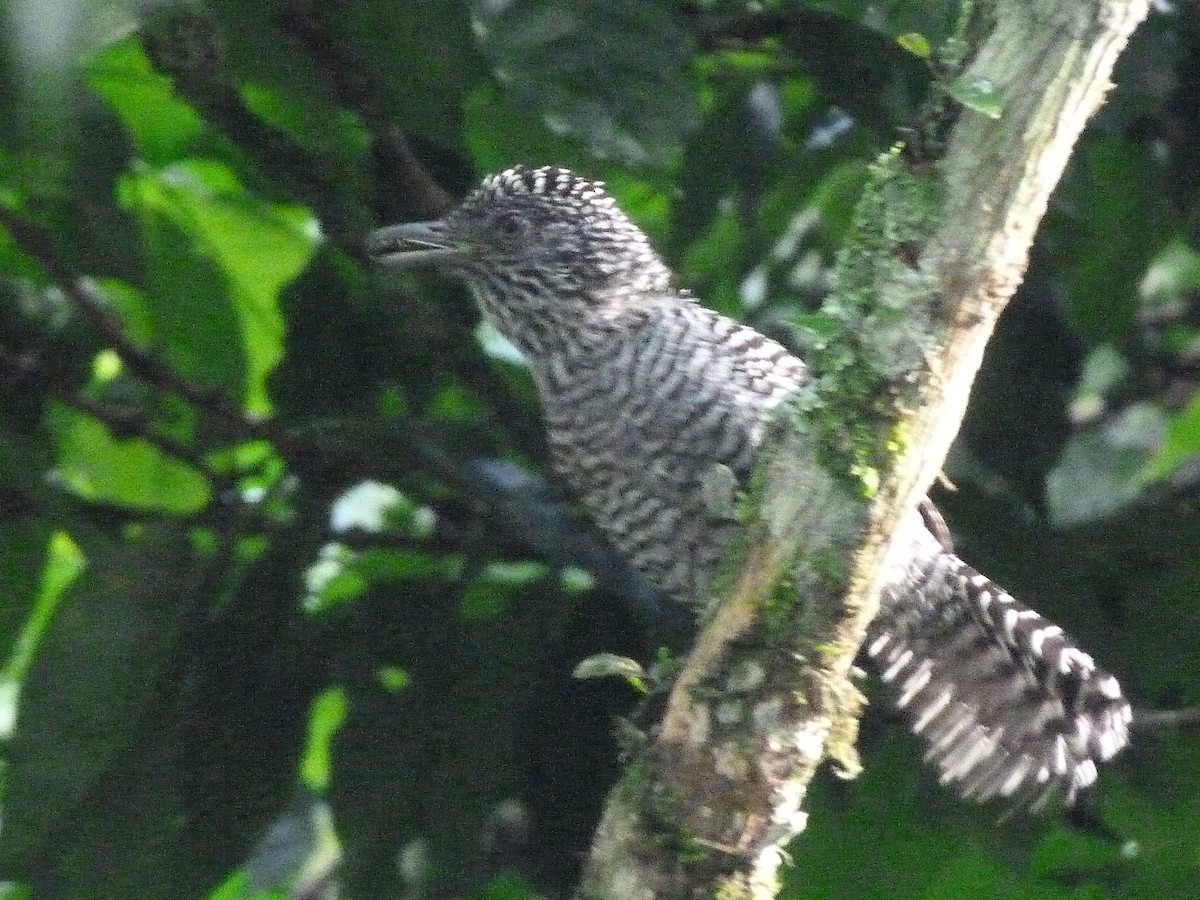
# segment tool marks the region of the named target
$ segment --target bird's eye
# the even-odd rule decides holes
[[[493,226],[496,232],[500,235],[509,238],[516,238],[522,236],[526,230],[526,221],[519,216],[511,213],[498,216],[494,221]]]

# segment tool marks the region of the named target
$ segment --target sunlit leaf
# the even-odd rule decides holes
[[[339,687],[332,687],[319,694],[313,701],[309,711],[307,745],[301,761],[300,778],[307,788],[317,794],[323,793],[329,784],[331,743],[335,734],[342,724],[348,711],[348,700],[344,690]]]
[[[898,36],[896,39],[898,44],[910,53],[922,59],[929,59],[932,51],[928,39],[923,35],[917,32],[908,32]]]
[[[88,84],[107,101],[124,124],[143,158],[152,162],[165,162],[181,157],[194,144],[202,129],[202,120],[192,107],[178,97],[170,80],[153,69],[140,43],[134,37],[128,37],[98,50],[87,63]]]
[[[998,119],[1002,115],[1005,100],[1003,92],[988,78],[977,76],[961,76],[952,81],[947,87],[949,94],[966,107],[993,119]]]
[[[588,679],[610,677],[617,677],[627,681],[641,691],[645,691],[646,672],[643,666],[634,659],[610,653],[600,653],[586,658],[578,663],[572,673],[572,677],[579,679]]]
[[[204,507],[211,498],[207,481],[195,468],[175,457],[168,455],[152,443],[137,437],[115,437],[100,420],[63,406],[56,406],[51,409],[49,421],[58,441],[58,473],[64,483],[83,498],[122,506],[180,514],[192,513]]]
[[[214,160],[190,159],[160,168],[147,168],[127,176],[122,196],[126,205],[142,213],[163,217],[189,237],[198,252],[211,261],[227,281],[229,296],[241,327],[241,348],[247,364],[244,404],[249,412],[264,414],[270,408],[265,381],[283,355],[283,323],[278,304],[280,291],[304,269],[321,237],[316,222],[308,211],[299,207],[264,202],[247,193],[230,168]],[[219,344],[197,348],[197,352],[221,354],[226,348]]]

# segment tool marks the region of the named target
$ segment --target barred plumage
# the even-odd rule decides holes
[[[514,169],[492,176],[441,221],[383,228],[370,238],[369,252],[383,263],[431,262],[467,282],[487,318],[526,355],[542,400],[554,465],[614,545],[648,581],[681,603],[702,599],[737,525],[706,505],[703,484],[715,466],[726,466],[741,478],[748,474],[770,413],[805,377],[804,364],[778,343],[735,321],[703,308],[672,284],[671,274],[643,235],[600,187],[561,168]],[[1096,779],[1096,764],[1111,757],[1127,743],[1131,711],[1116,682],[1055,627],[951,554],[914,513],[893,557],[879,615],[870,628],[867,649],[943,776],[969,798],[1013,797],[1037,806],[1056,795],[1069,801]]]

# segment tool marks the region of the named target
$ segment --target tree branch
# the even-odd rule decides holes
[[[633,898],[709,896],[774,897],[785,844],[804,828],[803,801],[811,775],[826,757],[854,771],[853,744],[861,698],[851,678],[854,659],[876,605],[884,561],[900,522],[913,511],[937,473],[961,422],[974,376],[997,318],[1023,275],[1033,235],[1075,142],[1107,91],[1113,64],[1148,8],[1147,0],[1071,0],[1049,5],[1022,0],[998,0],[967,25],[965,81],[990,84],[1005,102],[999,119],[963,108],[938,151],[942,128],[924,129],[935,150],[917,161],[895,152],[878,164],[838,267],[838,288],[823,309],[845,329],[843,346],[885,391],[868,395],[874,409],[844,391],[852,376],[809,358],[818,386],[804,397],[801,427],[777,427],[760,460],[755,516],[740,567],[719,594],[721,604],[684,665],[657,736],[613,793],[596,836],[581,891],[584,897]],[[838,463],[827,470],[817,457]]]

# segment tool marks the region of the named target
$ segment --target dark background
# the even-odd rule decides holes
[[[870,160],[904,136],[937,79],[920,46],[943,41],[956,16],[954,3],[679,3],[608,0],[233,2],[141,5],[11,0],[0,36],[0,643],[1,898],[261,898],[340,897],[518,897],[571,884],[617,760],[613,717],[632,708],[634,691],[621,683],[570,679],[577,661],[602,650],[644,658],[672,621],[581,525],[546,474],[545,451],[528,373],[478,321],[462,289],[426,273],[386,279],[365,265],[360,240],[381,223],[433,217],[486,173],[517,163],[566,165],[603,180],[699,298],[793,344],[796,316],[820,304]],[[1200,428],[1200,8],[1178,1],[1155,10],[1122,60],[1110,99],[1083,139],[1042,225],[1026,282],[1000,324],[947,473],[956,490],[938,492],[963,556],[1074,633],[1144,710],[1191,710],[1200,704],[1200,518],[1195,495]],[[1200,748],[1195,725],[1142,728],[1080,812],[1034,818],[961,804],[939,789],[899,719],[872,707],[864,726],[865,775],[849,783],[824,774],[812,792],[788,896],[844,898],[1124,898],[1193,896],[1200,881]]]

